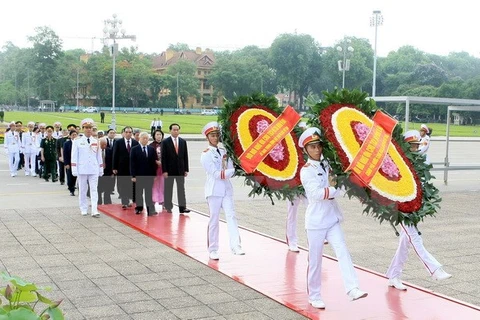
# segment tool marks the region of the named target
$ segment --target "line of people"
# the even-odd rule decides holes
[[[116,132],[110,129],[104,138],[100,132],[95,133],[95,125],[92,119],[88,118],[81,121],[81,137],[75,125],[69,125],[68,136],[62,144],[58,158],[65,165],[67,182],[70,193],[74,195],[76,180],[78,176],[80,213],[88,216],[88,206],[87,194],[90,194],[92,217],[99,217],[97,204],[112,204],[111,197],[116,183],[122,206],[125,210],[135,205],[135,214],[146,212],[148,216],[157,215],[156,206],[162,206],[162,211],[172,213],[173,186],[176,182],[180,214],[191,212],[186,206],[185,179],[189,172],[189,163],[187,142],[179,136],[181,125],[174,123],[169,126],[170,136],[165,139],[162,129],[153,130],[153,142],[149,144],[149,132],[137,132],[136,137],[133,128],[128,126],[122,130],[122,138],[115,139]],[[325,309],[321,294],[321,276],[323,248],[325,243],[331,244],[338,259],[346,293],[352,301],[365,297],[369,294],[359,289],[359,284],[340,224],[344,219],[335,198],[342,195],[343,191],[335,186],[328,163],[323,157],[323,142],[319,128],[305,128],[298,143],[308,159],[306,164],[301,170],[301,182],[305,189],[305,195],[289,202],[287,220],[287,244],[290,251],[299,253],[296,229],[298,207],[302,201],[306,204],[305,225],[308,242],[308,260],[307,285],[309,302],[314,308]],[[233,200],[233,187],[230,180],[235,174],[233,163],[224,149],[219,147],[220,127],[217,122],[208,122],[201,131],[209,145],[201,154],[200,161],[206,173],[205,193],[210,215],[207,233],[207,249],[211,260],[219,260],[219,218],[221,209],[225,211],[230,249],[234,255],[244,255]],[[61,140],[56,126],[39,125],[40,132],[35,134],[28,123],[30,134],[25,135],[17,123],[5,140],[9,157],[9,163],[15,168],[16,148],[22,148],[28,159],[33,158],[24,145],[38,145],[35,139],[39,137],[40,155],[46,177],[51,176],[55,182],[55,151],[59,143],[54,144],[54,139]],[[441,280],[451,277],[424,247],[422,239],[415,228],[402,224],[402,231],[397,251],[387,272],[388,286],[401,290],[406,290],[400,279],[410,245],[414,247],[416,253],[434,279]],[[422,134],[407,132],[404,139],[410,143],[412,152],[417,152]]]

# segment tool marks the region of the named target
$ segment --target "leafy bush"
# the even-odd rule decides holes
[[[44,319],[60,320],[64,319],[63,313],[58,307],[62,301],[53,301],[42,295],[38,291],[40,290],[51,291],[51,287],[38,287],[32,283],[15,276],[11,276],[5,272],[1,272],[0,276],[2,279],[9,282],[6,287],[0,289],[0,320],[46,320]],[[39,313],[35,312],[35,308],[39,302],[47,306]],[[7,300],[5,304],[2,296]]]

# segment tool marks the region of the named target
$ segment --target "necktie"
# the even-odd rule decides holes
[[[219,155],[221,155],[219,148],[217,146],[216,150]]]
[[[130,152],[131,147],[130,146],[130,142],[131,141],[127,140],[127,151]]]
[[[174,138],[174,145],[176,153],[178,154],[178,147],[177,138]]]
[[[102,149],[102,157],[103,163],[105,166],[105,149]]]
[[[147,153],[146,148],[147,147],[143,146],[143,150],[145,157],[148,157]]]
[[[88,144],[90,144],[90,139],[88,137],[87,140]]]
[[[112,147],[113,147],[113,141],[114,140],[110,139],[110,143],[109,146]]]

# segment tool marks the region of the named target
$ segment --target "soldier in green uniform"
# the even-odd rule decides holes
[[[52,177],[52,182],[57,182],[57,170],[56,166],[57,156],[56,140],[53,136],[54,127],[50,126],[46,126],[46,131],[47,135],[41,142],[40,149],[41,147],[41,160],[44,164],[44,177],[45,181],[49,181],[50,174]]]

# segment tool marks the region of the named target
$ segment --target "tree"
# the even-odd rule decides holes
[[[404,46],[399,48],[396,52],[394,51],[390,52],[384,62],[383,67],[386,73],[391,74],[402,72],[413,72],[418,64],[426,64],[431,62],[428,57],[425,53],[411,46]]]
[[[189,51],[191,50],[188,45],[189,44],[183,43],[178,43],[174,44],[169,44],[168,49],[169,50],[177,51],[178,52],[185,51]]]
[[[438,89],[438,96],[440,97],[453,98],[460,97],[463,95],[465,88],[465,83],[460,77],[456,77],[447,82],[443,83]]]
[[[62,41],[54,31],[48,27],[37,27],[35,29],[36,35],[28,37],[28,40],[33,43],[33,57],[35,65],[35,80],[38,90],[38,94],[41,99],[46,99],[44,98],[52,99],[52,89],[55,88],[55,84],[58,80],[56,76],[58,61],[63,54],[62,47]]]
[[[415,69],[412,73],[410,79],[410,83],[416,83],[423,86],[426,85],[430,85],[436,87],[438,87],[448,80],[447,74],[444,70],[433,63],[427,64],[421,64],[417,65]]]
[[[81,60],[81,56],[85,54],[84,50],[77,49],[75,50],[70,50],[65,52],[63,56],[59,59],[59,63],[57,69],[57,73],[58,81],[56,87],[59,91],[63,93],[59,99],[59,104],[67,104],[76,105],[77,87],[77,74],[78,76],[79,89],[89,84],[91,80],[90,80],[86,71],[86,64]],[[79,93],[79,98],[84,98],[80,95]]]
[[[170,76],[168,86],[170,90],[171,94],[176,95],[178,89],[178,98],[182,104],[182,108],[186,108],[186,103],[189,97],[194,96],[199,97],[199,87],[200,81],[194,76],[197,70],[196,66],[193,62],[185,60],[181,60],[176,63],[168,67],[165,73]]]
[[[282,34],[275,39],[270,48],[270,59],[271,67],[275,69],[277,78],[278,84],[290,92],[294,92],[300,108],[303,108],[303,98],[310,92],[310,80],[320,77],[321,71],[319,61],[321,60],[319,47],[315,40],[309,35],[304,34],[300,35],[294,34]]]
[[[91,81],[90,83],[89,94],[96,97],[97,103],[101,106],[112,106],[112,58],[110,57],[109,48],[104,47],[102,52],[91,56],[86,65],[86,71]]]
[[[163,88],[167,87],[168,80],[167,82],[167,77],[168,76],[155,73],[151,73],[149,76],[149,84],[148,89],[149,87],[150,98],[152,106],[157,106],[158,104],[160,94]]]
[[[276,89],[270,84],[274,83],[274,72],[265,64],[260,63],[255,57],[238,54],[233,54],[228,57],[224,57],[216,60],[216,63],[211,73],[208,77],[208,81],[214,86],[217,95],[221,93],[226,99],[231,99],[239,95],[249,95],[255,92],[270,92],[275,95]]]
[[[13,105],[15,101],[15,88],[14,83],[13,85],[11,81],[4,81],[0,83],[0,104],[2,104]]]
[[[125,91],[127,96],[132,102],[132,107],[140,107],[140,105],[146,106],[149,99],[147,95],[146,88],[148,88],[151,83],[150,80],[153,73],[152,64],[150,59],[141,58],[137,56],[134,60],[127,64],[122,71],[124,74],[124,87],[121,89]]]

